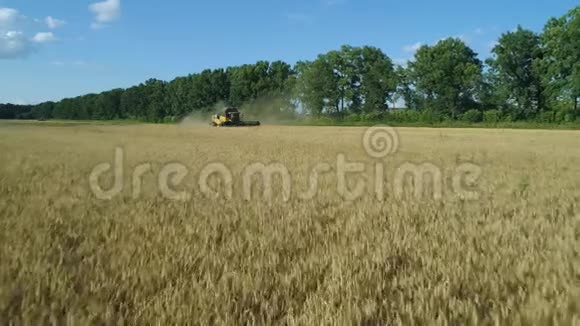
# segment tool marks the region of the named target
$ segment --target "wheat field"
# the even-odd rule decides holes
[[[370,157],[363,146],[366,128],[265,126],[258,128],[213,129],[197,125],[121,125],[1,123],[0,134],[0,325],[81,325],[264,324],[317,325],[328,324],[449,325],[580,325],[580,132],[567,131],[397,128],[398,150],[385,158]],[[117,150],[122,153],[122,189],[108,200],[97,198],[91,176],[100,163],[114,163]],[[271,198],[261,196],[267,185],[254,178],[248,195],[242,175],[247,167],[255,163],[283,165],[291,178],[291,192],[285,195],[283,177],[273,175]],[[363,195],[348,200],[338,191],[337,156],[364,165],[366,171],[346,177],[349,190],[361,182],[366,186]],[[425,164],[439,168],[440,178],[427,178],[421,197],[415,195],[413,178],[404,177],[403,189],[397,189],[397,172],[402,166]],[[200,189],[200,174],[210,164],[228,169],[232,177],[230,197],[227,183],[214,174],[206,180],[215,198]],[[478,178],[460,179],[459,186],[478,196],[467,198],[455,188],[455,177],[465,163],[479,171]],[[325,162],[330,170],[319,174],[313,197],[300,197],[313,181],[311,168]],[[113,167],[98,178],[102,190],[114,187]],[[169,183],[159,181],[167,167],[185,172],[183,178],[169,177]],[[373,172],[378,164],[385,169],[382,179]],[[383,180],[383,193],[376,192],[378,180]],[[442,196],[431,196],[436,192],[439,181]]]

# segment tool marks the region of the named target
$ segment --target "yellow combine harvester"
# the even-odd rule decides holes
[[[213,115],[210,125],[216,127],[232,127],[253,126],[260,126],[260,121],[241,121],[241,113],[235,108],[231,107],[226,109],[224,114]]]

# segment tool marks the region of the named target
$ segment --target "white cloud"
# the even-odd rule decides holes
[[[0,32],[0,59],[9,59],[22,58],[27,56],[32,50],[30,42],[21,31],[16,31]]]
[[[57,39],[53,33],[51,32],[38,32],[32,39],[32,41],[36,43],[47,43],[56,41]]]
[[[53,61],[49,64],[57,66],[61,66],[65,65],[65,63],[61,61],[60,61],[56,60],[58,61]]]
[[[408,53],[414,53],[423,45],[421,42],[417,42],[417,43],[409,45],[404,46],[403,50]]]
[[[485,30],[484,32],[483,28],[476,28],[478,29],[474,29],[476,30],[474,31],[476,35],[481,35],[485,34]]]
[[[50,29],[54,29],[58,28],[62,26],[67,23],[63,20],[60,20],[49,16],[47,17],[46,17],[44,21],[46,24]]]
[[[105,1],[94,3],[89,6],[89,10],[95,14],[95,21],[91,25],[92,29],[97,29],[105,27],[107,23],[117,20],[121,14],[121,0],[105,0]]]
[[[10,8],[0,8],[0,59],[9,59],[22,58],[28,56],[32,50],[31,44],[22,31],[17,30],[17,26],[23,17],[18,10]]]
[[[14,26],[17,21],[20,17],[18,10],[10,8],[0,8],[0,28],[10,28]]]
[[[36,50],[36,44],[52,42],[58,40],[52,32],[43,32],[37,33],[32,37],[26,34],[22,31],[27,24],[32,21],[40,23],[44,23],[55,28],[63,24],[65,22],[48,16],[45,20],[40,20],[27,17],[21,14],[17,9],[7,8],[0,8],[0,59],[11,59],[24,58]]]

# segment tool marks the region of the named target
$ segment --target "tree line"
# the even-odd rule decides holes
[[[503,33],[492,50],[492,56],[484,61],[460,38],[448,38],[431,45],[422,45],[406,66],[395,64],[381,49],[370,46],[354,47],[345,45],[339,49],[320,55],[312,61],[300,61],[293,66],[281,61],[270,62],[266,61],[222,69],[207,70],[168,82],[152,79],[131,88],[114,90],[28,106],[8,104],[0,105],[0,119],[54,119],[99,120],[127,119],[154,122],[171,122],[195,112],[205,112],[221,105],[267,108],[262,113],[291,117],[301,115],[356,120],[368,120],[387,119],[404,122],[432,122],[448,120],[462,120],[470,122],[528,121],[551,122],[571,122],[580,119],[578,103],[580,96],[580,6],[576,6],[562,17],[550,19],[540,34],[519,26],[515,30]]]

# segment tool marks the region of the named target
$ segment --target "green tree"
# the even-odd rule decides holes
[[[166,90],[168,114],[174,116],[179,117],[184,115],[188,112],[193,112],[193,104],[191,100],[189,95],[191,92],[191,75],[186,77],[179,77],[168,83]]]
[[[192,106],[192,110],[199,110],[208,109],[218,102],[224,101],[228,98],[230,90],[229,87],[229,80],[227,75],[224,70],[204,70],[202,73],[191,76],[191,83],[188,90],[188,101]]]
[[[383,112],[387,110],[387,102],[391,97],[396,89],[397,78],[391,59],[379,49],[371,46],[360,47],[353,47],[344,45],[340,50],[334,51],[321,55],[313,62],[301,62],[296,66],[297,74],[297,85],[302,103],[314,114],[320,114],[324,112],[328,114],[341,115],[347,112],[358,113],[362,111],[367,113],[376,112]]]
[[[461,40],[456,38],[449,38],[438,42],[435,46],[422,46],[417,52],[414,60],[409,63],[408,76],[411,82],[410,87],[414,89],[425,105],[439,113],[456,119],[464,112],[476,106],[475,97],[478,86],[481,81],[482,65],[481,61],[477,58],[477,54]]]
[[[338,90],[338,83],[335,78],[333,68],[325,56],[321,55],[314,62],[297,62],[295,69],[297,72],[296,93],[306,113],[315,116],[319,116],[325,112],[329,113],[335,110],[337,106]]]
[[[242,65],[244,66],[233,67],[229,67],[227,71],[231,85],[229,97],[231,105],[238,106],[242,104],[252,98],[253,96],[252,78],[253,70],[250,65]]]
[[[125,114],[120,109],[120,104],[122,95],[124,90],[120,89],[117,89],[105,92],[98,95],[93,96],[92,101],[95,109],[92,113],[92,118],[100,120],[110,120],[121,119],[126,118]],[[89,118],[90,116],[89,112],[85,113]],[[89,99],[85,99],[85,101],[81,100],[81,102],[85,102]],[[79,106],[86,107],[86,104]]]
[[[127,118],[137,120],[146,120],[147,116],[146,111],[147,102],[146,91],[144,85],[140,83],[140,85],[132,87],[126,90],[122,95],[120,101],[120,109]]]
[[[287,96],[291,89],[294,78],[294,71],[290,65],[282,61],[275,61],[270,64],[268,72],[269,84],[269,93],[274,96]]]
[[[403,100],[407,109],[418,110],[423,107],[422,99],[420,95],[416,90],[413,84],[411,73],[409,69],[402,66],[397,66],[395,73],[396,73],[397,83],[397,88],[396,92],[397,96]]]
[[[493,110],[500,110],[504,112],[508,111],[507,100],[509,97],[509,88],[501,87],[498,74],[492,69],[490,59],[487,60],[487,65],[482,74],[482,80],[478,87],[477,94],[477,98],[482,111]]]
[[[155,79],[151,79],[145,82],[143,91],[145,95],[146,100],[145,107],[146,116],[146,120],[150,122],[161,122],[165,117],[167,112],[166,109],[166,99],[165,95],[166,82],[159,80]]]
[[[397,76],[391,59],[379,49],[374,47],[365,46],[356,50],[357,56],[356,72],[359,76],[357,79],[360,84],[360,92],[363,104],[363,110],[367,113],[376,111],[381,112],[385,112],[388,108],[388,102],[392,97],[397,87]]]
[[[334,84],[336,88],[334,92],[329,93],[328,102],[333,104],[332,107],[335,114],[339,114],[344,113],[349,106],[352,111],[358,111],[362,103],[360,92],[360,77],[356,72],[355,59],[357,55],[357,50],[351,46],[343,45],[339,51],[331,51],[324,55],[318,58],[318,60],[324,60],[332,68]]]
[[[51,101],[49,101],[37,105],[32,109],[33,115],[35,119],[51,119],[53,116],[53,112],[55,103]]]
[[[559,18],[551,18],[545,27],[542,38],[545,54],[542,64],[544,82],[547,88],[547,93],[552,103],[568,99],[572,111],[576,116],[580,116],[578,104],[580,96],[580,5],[571,10],[565,15]]]
[[[504,33],[500,38],[497,45],[493,49],[494,58],[487,61],[492,68],[492,72],[497,74],[498,85],[498,92],[502,95],[505,102],[511,104],[512,109],[510,113],[514,119],[529,119],[535,117],[544,107],[543,90],[541,76],[537,67],[543,56],[540,44],[539,36],[530,31],[518,26],[516,31]]]

